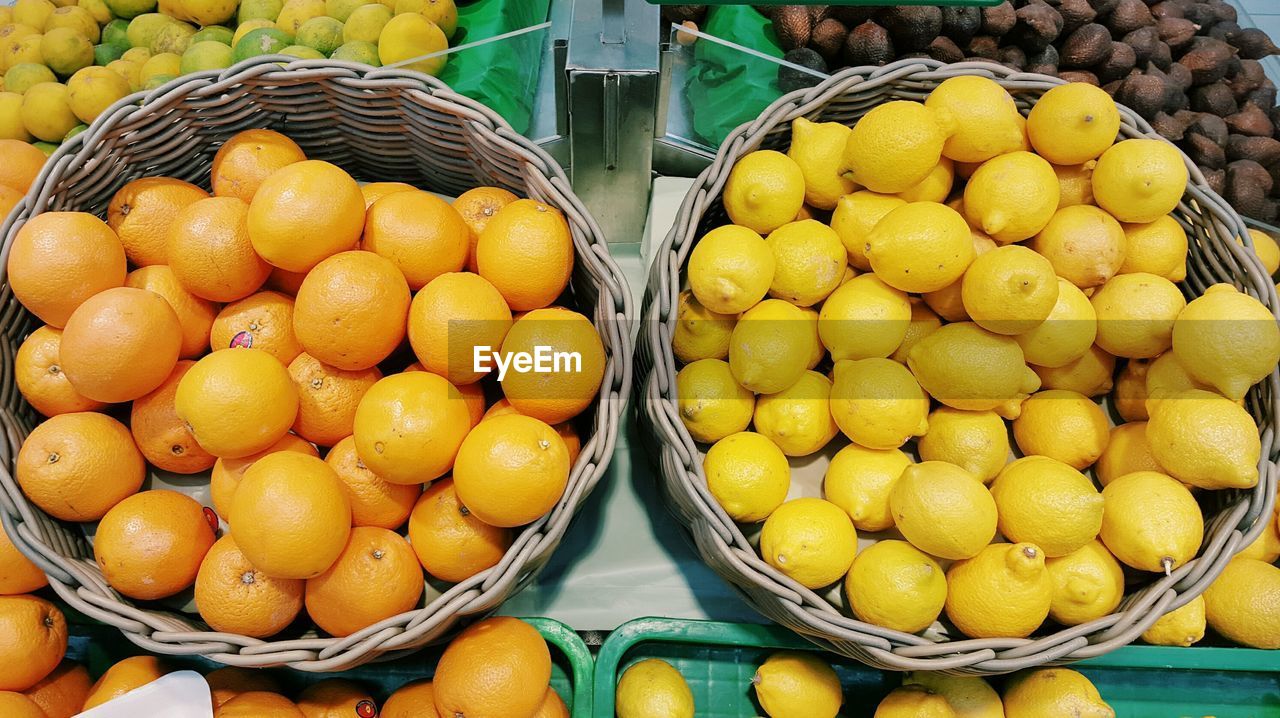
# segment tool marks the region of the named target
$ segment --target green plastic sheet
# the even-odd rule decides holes
[[[757,117],[766,107],[783,94],[777,83],[778,64],[711,41],[700,40],[694,44],[694,64],[685,87],[687,106],[691,108],[694,133],[711,146],[718,146],[734,128]],[[759,51],[773,57],[780,58],[784,55],[771,21],[750,6],[716,6],[710,9],[703,30],[706,34]]]
[[[526,134],[529,129],[535,104],[535,94],[548,30],[542,30],[460,51],[451,56],[440,76],[454,91],[483,103],[507,120],[518,133]],[[452,41],[456,45],[473,42],[540,24],[548,19],[550,0],[481,0],[459,7],[458,31]]]

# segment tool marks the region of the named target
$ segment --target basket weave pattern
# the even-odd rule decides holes
[[[162,654],[201,655],[226,664],[259,667],[282,665],[309,671],[337,671],[380,657],[394,657],[440,639],[466,619],[484,617],[529,582],[548,561],[573,516],[604,473],[612,456],[632,380],[632,301],[623,275],[608,254],[601,230],[571,190],[566,176],[552,159],[484,106],[454,93],[435,78],[405,70],[381,70],[335,61],[295,61],[286,66],[256,58],[221,72],[198,73],[113,105],[81,138],[64,146],[48,163],[23,203],[0,229],[4,242],[0,268],[5,265],[12,239],[23,223],[44,210],[80,210],[102,215],[114,192],[128,181],[145,176],[172,176],[208,187],[209,166],[218,147],[242,129],[271,128],[294,138],[310,158],[333,162],[363,181],[401,181],[451,196],[478,185],[496,185],[560,209],[569,223],[576,255],[568,302],[592,319],[605,346],[606,370],[598,398],[580,419],[585,441],[562,499],[546,516],[523,528],[500,564],[452,587],[420,609],[390,618],[343,639],[314,636],[272,642],[215,632],[186,615],[134,605],[108,587],[79,526],[56,522],[27,501],[12,476],[18,447],[40,418],[16,390],[12,367],[17,346],[38,323],[13,297],[6,283],[0,291],[0,487],[0,519],[14,542],[48,574],[52,588],[75,609],[118,628],[141,648]]]
[[[697,549],[713,570],[741,591],[753,608],[826,648],[884,669],[944,671],[977,675],[1002,673],[1037,665],[1069,662],[1096,656],[1130,643],[1161,616],[1199,596],[1235,553],[1256,539],[1271,516],[1277,485],[1275,418],[1280,407],[1280,373],[1275,372],[1250,391],[1245,404],[1261,431],[1262,449],[1259,484],[1251,491],[1219,492],[1221,504],[1206,511],[1206,537],[1197,558],[1127,597],[1116,613],[1088,623],[1036,637],[942,641],[874,626],[854,619],[827,600],[771,568],[709,493],[698,448],[679,418],[675,388],[676,363],[671,346],[685,263],[698,238],[714,227],[729,223],[719,196],[736,161],[759,148],[786,151],[794,118],[851,124],[872,108],[891,100],[924,100],[932,89],[950,77],[975,74],[990,77],[1009,90],[1024,115],[1042,94],[1064,81],[984,62],[943,65],[935,61],[912,59],[884,66],[846,69],[816,87],[779,98],[753,122],[736,129],[724,142],[713,164],[697,180],[685,198],[674,227],[657,252],[645,295],[646,318],[638,362],[644,382],[640,408],[658,464],[669,508],[688,526]],[[1275,285],[1251,251],[1234,240],[1247,235],[1243,222],[1224,200],[1210,190],[1197,167],[1187,159],[1191,182],[1175,216],[1189,233],[1190,249],[1184,292],[1196,297],[1212,284],[1226,282],[1255,297],[1280,317]],[[1122,106],[1121,138],[1160,138],[1144,120]]]

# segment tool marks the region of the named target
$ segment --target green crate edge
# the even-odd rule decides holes
[[[573,706],[571,714],[573,718],[591,718],[593,713],[594,691],[594,661],[586,644],[574,630],[565,624],[550,618],[528,617],[522,619],[534,626],[544,638],[562,651],[568,659],[571,667]]]
[[[767,0],[763,2],[756,2],[750,4],[767,6],[798,5],[863,6],[908,5],[953,6],[995,6],[1001,4],[1004,0],[896,0],[890,4],[882,0],[808,0]],[[747,4],[737,0],[704,0],[703,5],[736,5]],[[649,4],[664,5],[686,4],[677,0],[648,0]]]

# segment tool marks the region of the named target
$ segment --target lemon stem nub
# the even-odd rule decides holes
[[[1037,549],[1031,546],[1027,546],[1022,549],[1023,554],[1028,558],[1034,559],[1037,555]]]
[[[1167,577],[1170,574],[1173,567],[1173,561],[1172,557],[1166,556],[1161,558],[1161,564]]]

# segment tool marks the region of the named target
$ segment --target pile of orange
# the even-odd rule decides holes
[[[111,200],[105,220],[80,211],[37,214],[15,234],[8,261],[8,280],[16,298],[44,324],[25,339],[15,360],[16,385],[32,406],[48,418],[29,435],[16,458],[16,479],[30,501],[64,522],[97,522],[94,555],[108,583],[124,597],[161,600],[193,586],[199,614],[213,630],[266,638],[291,625],[303,610],[327,634],[345,636],[419,606],[426,573],[442,582],[460,582],[499,563],[518,528],[539,519],[560,501],[580,445],[572,420],[591,405],[603,378],[606,353],[590,319],[555,303],[566,293],[574,263],[573,240],[564,215],[548,205],[488,186],[470,190],[451,203],[402,183],[359,184],[340,167],[306,158],[295,142],[275,132],[251,129],[224,143],[212,163],[211,193],[179,179],[155,177],[129,181]],[[580,358],[556,371],[509,371],[502,381],[474,360],[487,346],[500,361],[547,349]],[[209,476],[208,497],[217,515],[183,492],[144,489],[151,471]]]
[[[0,224],[24,196],[44,165],[47,157],[39,149],[20,140],[0,139]]]

